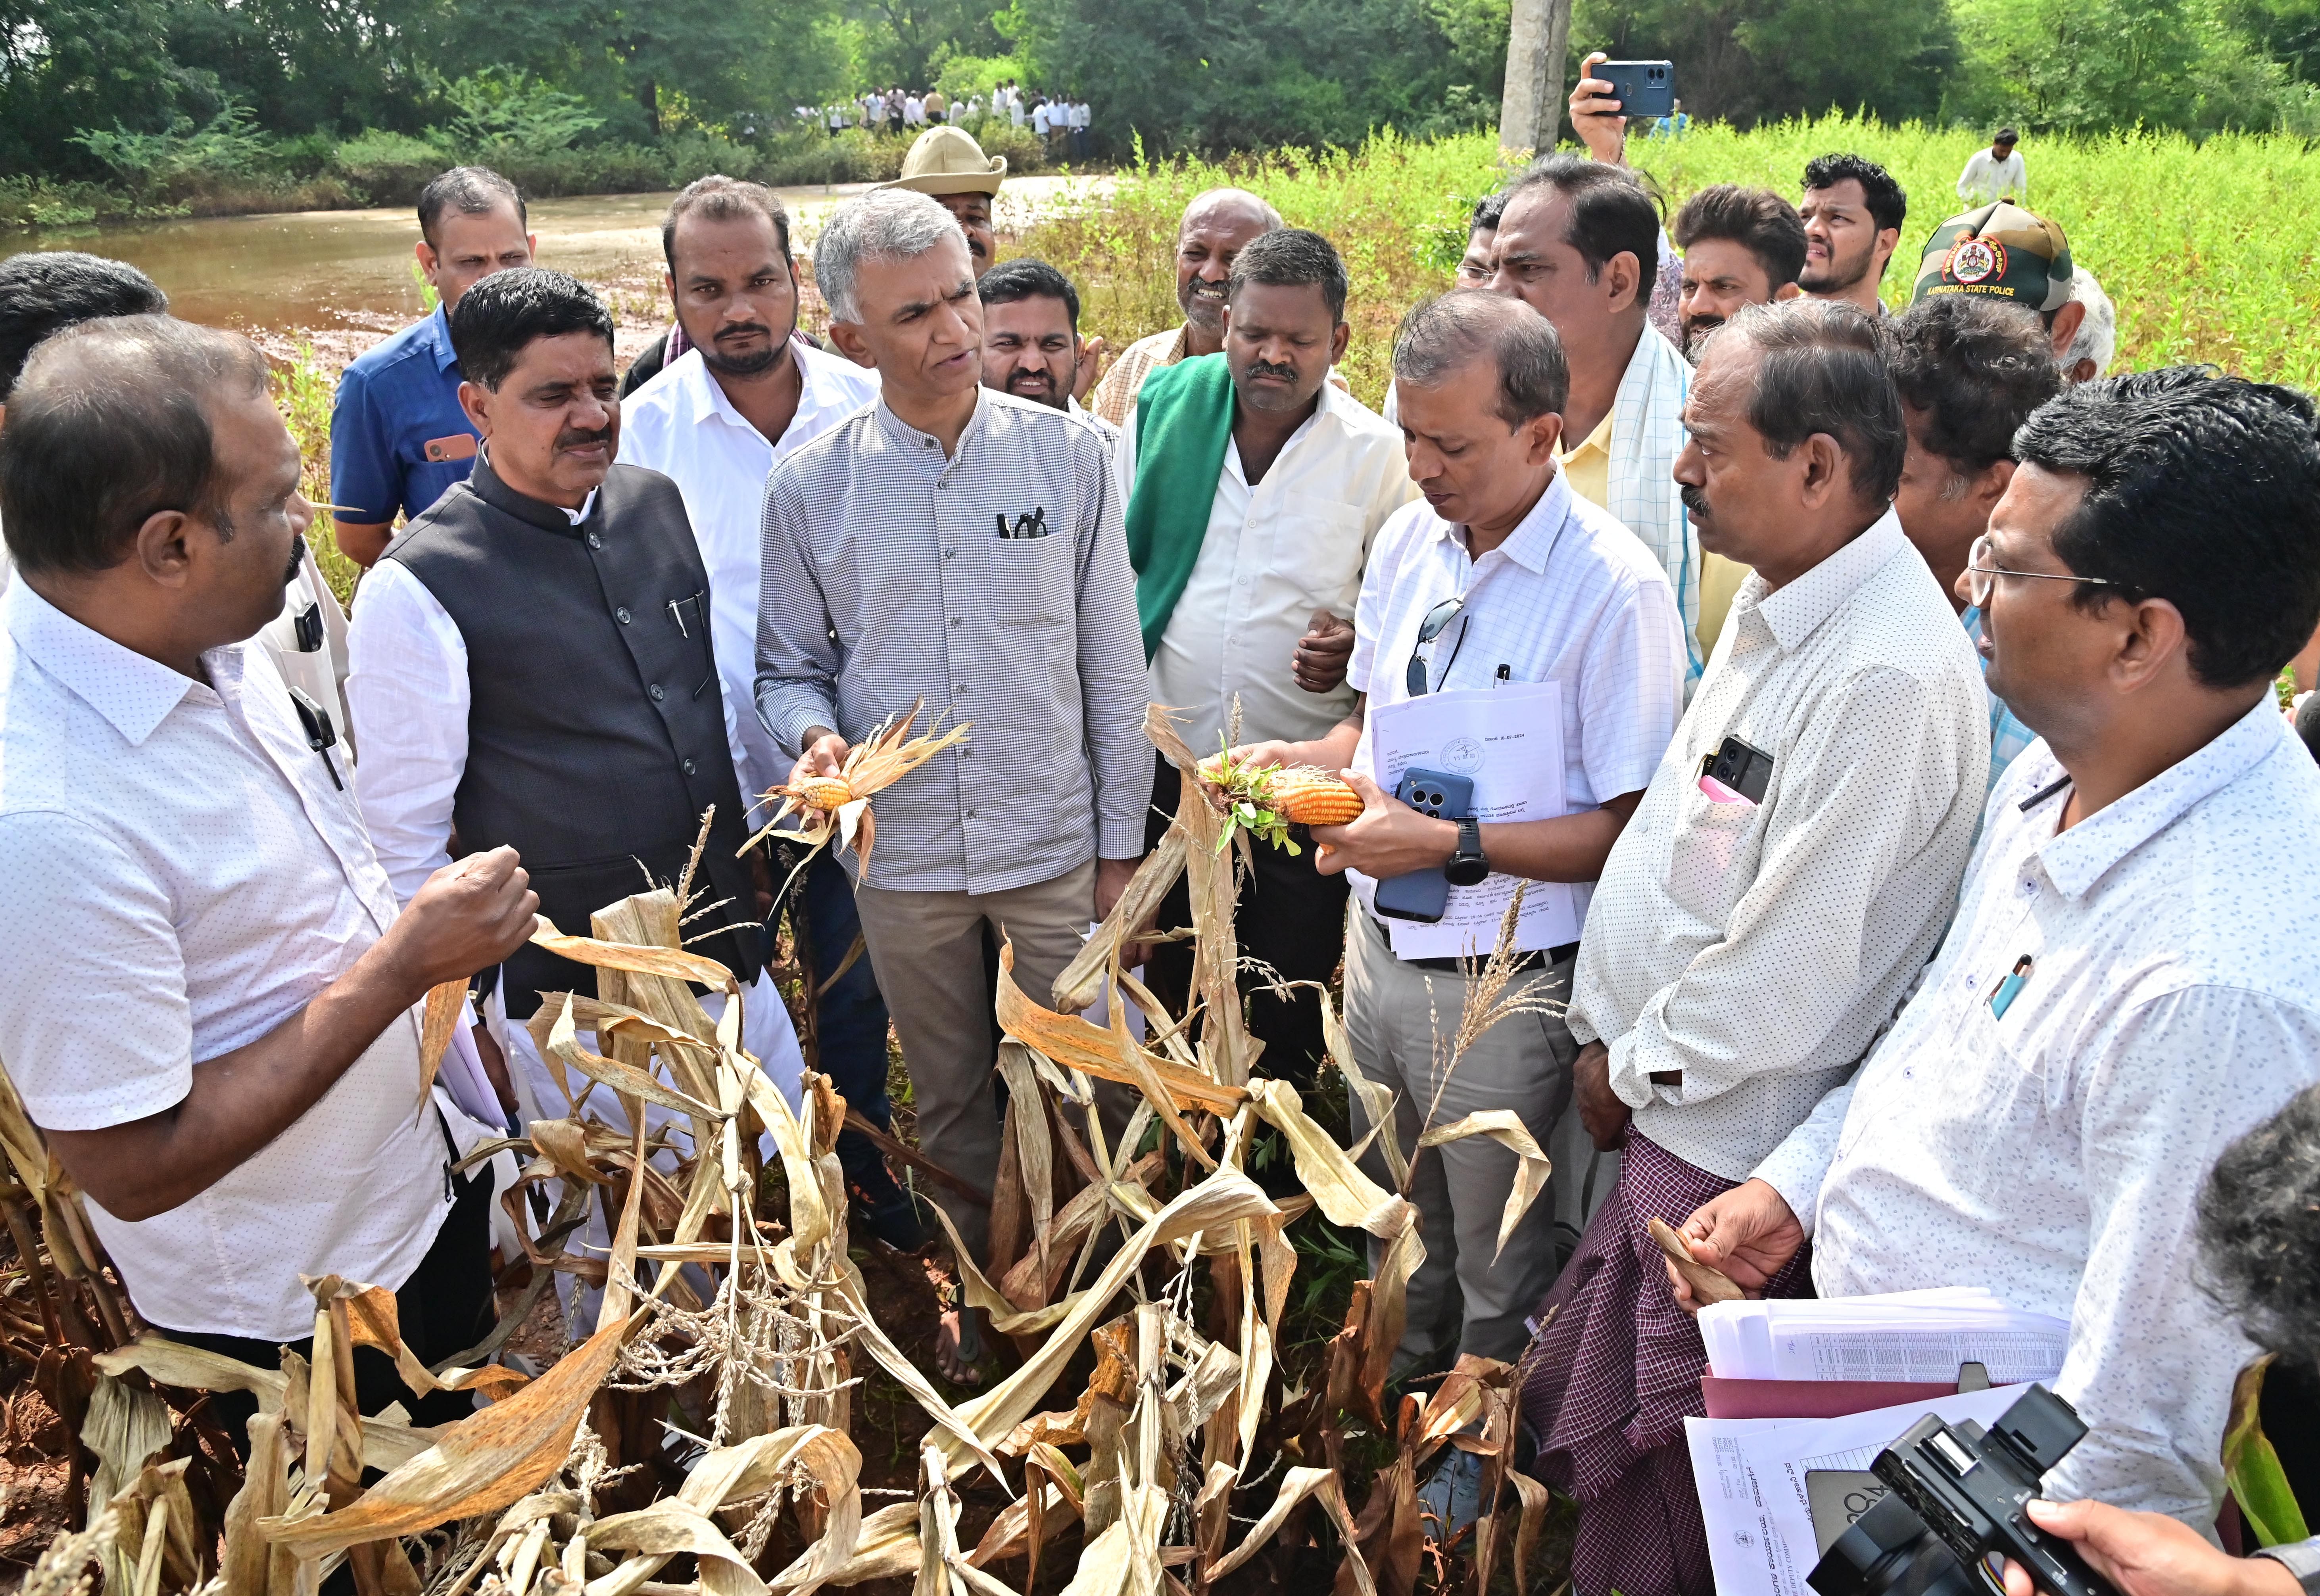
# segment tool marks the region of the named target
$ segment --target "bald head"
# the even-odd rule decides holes
[[[1178,298],[1190,329],[1193,354],[1211,353],[1221,348],[1227,287],[1233,262],[1246,244],[1283,226],[1278,212],[1259,196],[1243,190],[1219,187],[1198,194],[1188,206],[1180,227],[1176,255]]]

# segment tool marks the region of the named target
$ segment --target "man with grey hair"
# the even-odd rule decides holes
[[[1223,348],[1226,293],[1234,259],[1251,240],[1284,225],[1279,212],[1260,196],[1237,188],[1218,188],[1196,195],[1183,214],[1175,248],[1177,298],[1186,320],[1179,329],[1153,334],[1128,346],[1095,389],[1088,405],[1092,411],[1114,425],[1121,425],[1150,373],[1190,357],[1216,354]]]
[[[2084,306],[2083,317],[2059,364],[2064,383],[2072,385],[2096,380],[2106,372],[2116,351],[2116,313],[2114,304],[2092,272],[2082,265],[2075,266],[2071,293],[2071,301]]]
[[[815,280],[832,308],[831,338],[844,355],[879,372],[881,399],[775,465],[766,491],[755,689],[757,715],[800,778],[836,773],[852,744],[917,703],[972,732],[879,796],[877,843],[863,868],[856,898],[868,953],[896,1022],[927,1156],[972,1186],[992,1190],[1001,1146],[990,1078],[997,1044],[983,947],[986,932],[1006,939],[1017,985],[1041,1002],[1095,919],[1110,911],[1142,855],[1151,766],[1140,728],[1146,700],[1132,577],[1105,445],[1072,415],[982,386],[982,310],[966,239],[947,210],[923,194],[883,189],[846,203],[832,214],[815,244]],[[972,1384],[980,1343],[956,1312],[937,1344],[944,1375]],[[988,1211],[945,1189],[936,1197],[977,1257],[986,1252]]]
[[[1980,672],[1956,614],[1891,508],[1908,444],[1900,401],[1869,316],[1837,302],[1803,300],[1744,309],[1708,342],[1684,410],[1689,440],[1673,470],[1703,546],[1748,566],[1717,653],[1629,826],[1611,852],[1588,914],[1570,1011],[1580,1112],[1598,1148],[1621,1148],[1619,1182],[1536,1316],[1543,1326],[1522,1400],[1543,1477],[1580,1501],[1575,1588],[1660,1596],[1714,1588],[1681,1420],[1700,1412],[1705,1353],[1696,1324],[1672,1300],[1647,1221],[1692,1211],[1745,1177],[1851,1069],[1932,952],[1950,914],[1981,813],[1989,739]],[[1767,1295],[1804,1294],[1808,1262],[1795,1262],[1767,1283]]]
[[[1367,807],[1350,825],[1314,830],[1321,871],[1347,873],[1355,892],[1346,966],[1346,1023],[1362,1074],[1395,1095],[1393,1137],[1412,1164],[1426,1259],[1409,1284],[1407,1327],[1394,1362],[1397,1379],[1448,1367],[1460,1354],[1513,1360],[1528,1339],[1524,1321],[1556,1271],[1552,1204],[1535,1204],[1500,1248],[1500,1222],[1519,1165],[1514,1152],[1473,1137],[1417,1155],[1420,1133],[1476,1112],[1513,1111],[1542,1147],[1570,1097],[1576,1044],[1553,1005],[1565,1001],[1590,888],[1638,802],[1680,718],[1686,654],[1673,593],[1656,559],[1615,518],[1574,492],[1557,459],[1569,374],[1554,326],[1509,298],[1456,293],[1420,305],[1403,320],[1392,357],[1409,472],[1427,499],[1396,513],[1380,532],[1362,585],[1349,683],[1359,696],[1353,712],[1319,740],[1255,747],[1258,761],[1347,769]],[[1377,714],[1425,695],[1480,693],[1512,705],[1510,724],[1552,713],[1559,728],[1561,763],[1536,808],[1554,816],[1491,825],[1432,818],[1394,798]],[[1455,959],[1398,951],[1409,923],[1380,919],[1379,880],[1442,868],[1464,890],[1510,895],[1515,881],[1528,882],[1516,939],[1524,1005],[1467,1046],[1447,1072],[1437,1026],[1455,1025],[1478,980]],[[1468,1515],[1479,1474],[1470,1454],[1455,1453],[1436,1510]],[[1373,1143],[1364,1163],[1390,1185],[1384,1149]],[[1365,1134],[1366,1107],[1355,1093],[1354,1134]],[[1494,808],[1522,795],[1477,791]]]

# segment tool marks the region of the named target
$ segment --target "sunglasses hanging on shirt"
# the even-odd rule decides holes
[[[328,751],[339,742],[331,714],[300,688],[291,687],[288,691],[304,728],[309,747],[321,754],[334,788],[343,792],[344,786]]]
[[[1430,656],[1427,653],[1444,631],[1462,615],[1465,600],[1464,594],[1445,600],[1430,609],[1421,619],[1415,645],[1405,670],[1405,686],[1409,698],[1425,696],[1430,690]],[[1445,680],[1462,645],[1468,628],[1462,627],[1448,660],[1443,663],[1440,678]]]

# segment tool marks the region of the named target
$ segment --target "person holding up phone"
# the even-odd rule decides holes
[[[1931,952],[1949,916],[1980,813],[1989,743],[1978,669],[1949,602],[1891,510],[1908,437],[1873,322],[1853,308],[1801,300],[1744,309],[1708,344],[1684,411],[1688,439],[1674,473],[1703,546],[1748,566],[1717,651],[1634,817],[1605,863],[1584,926],[1570,1012],[1580,1111],[1598,1147],[1622,1149],[1618,1183],[1536,1317],[1542,1326],[1522,1399],[1543,1478],[1579,1500],[1574,1588],[1636,1596],[1703,1596],[1714,1587],[1681,1420],[1700,1413],[1705,1351],[1693,1321],[1671,1301],[1647,1222],[1691,1211],[1741,1181],[1851,1069]],[[1800,1262],[1766,1284],[1771,1294],[1802,1294]]]
[[[1497,1231],[1518,1160],[1483,1137],[1417,1153],[1419,1133],[1478,1111],[1511,1108],[1543,1147],[1569,1099],[1575,1044],[1557,1013],[1528,1012],[1503,1017],[1446,1064],[1439,1046],[1455,1028],[1474,979],[1453,959],[1400,959],[1373,906],[1380,879],[1443,870],[1455,885],[1479,885],[1491,873],[1576,885],[1581,908],[1678,721],[1686,656],[1672,592],[1655,558],[1606,512],[1574,493],[1556,462],[1568,372],[1553,325],[1507,298],[1455,293],[1412,310],[1398,334],[1392,359],[1409,471],[1427,500],[1400,510],[1380,530],[1361,589],[1348,681],[1359,695],[1352,715],[1314,742],[1259,744],[1245,752],[1254,762],[1344,768],[1367,807],[1349,825],[1314,829],[1318,870],[1353,875],[1346,981],[1346,1021],[1358,1069],[1397,1096],[1392,1136],[1410,1157],[1427,1259],[1409,1283],[1407,1328],[1391,1371],[1398,1381],[1447,1367],[1462,1353],[1511,1360],[1528,1338],[1522,1320],[1555,1273],[1552,1204],[1537,1202],[1500,1249]],[[1497,825],[1431,817],[1387,795],[1378,784],[1371,709],[1419,697],[1546,681],[1559,684],[1564,816]],[[1567,996],[1575,946],[1518,946],[1521,969],[1509,995],[1557,1003]],[[1436,1507],[1447,1519],[1471,1513],[1478,1481],[1471,1454],[1453,1451]],[[1364,1160],[1373,1178],[1391,1184],[1383,1150],[1373,1142]],[[1354,1135],[1369,1129],[1356,1096]],[[1464,1317],[1451,1319],[1454,1278]]]

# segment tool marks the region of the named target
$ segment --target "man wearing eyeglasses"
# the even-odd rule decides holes
[[[1753,1290],[1811,1245],[1811,1279],[1824,1296],[1985,1284],[2018,1309],[2068,1318],[2071,1338],[2058,1384],[2091,1431],[2045,1479],[2046,1495],[2170,1515],[2210,1539],[2224,1486],[2219,1454],[2235,1373],[2257,1351],[2206,1289],[2194,1217],[2201,1182],[2225,1148],[2320,1078],[2320,982],[2307,952],[2320,931],[2320,879],[2308,852],[2320,822],[2320,774],[2270,702],[2273,678],[2320,621],[2320,445],[2309,397],[2191,366],[2079,385],[2038,410],[2015,441],[2020,464],[1967,564],[1968,597],[1983,610],[1989,683],[2039,735],[1993,794],[1977,860],[1939,956],[1874,1054],[1735,1188],[1704,1204],[1683,1226],[1697,1255]]]
[[[1536,1201],[1501,1248],[1498,1231],[1518,1163],[1512,1151],[1478,1137],[1417,1153],[1420,1133],[1477,1112],[1512,1110],[1542,1148],[1570,1098],[1575,1042],[1555,1010],[1567,996],[1575,946],[1518,929],[1518,969],[1507,995],[1524,1005],[1447,1056],[1476,979],[1454,958],[1401,957],[1377,910],[1381,880],[1437,869],[1460,887],[1506,878],[1570,885],[1577,916],[1680,718],[1686,655],[1673,592],[1656,560],[1617,519],[1575,493],[1556,456],[1569,373],[1552,324],[1500,296],[1456,293],[1413,310],[1396,339],[1394,371],[1409,469],[1427,501],[1399,512],[1382,530],[1361,591],[1349,683],[1363,695],[1351,716],[1319,740],[1254,748],[1259,762],[1346,768],[1367,807],[1350,825],[1314,829],[1319,870],[1353,876],[1346,981],[1346,1024],[1358,1069],[1397,1097],[1392,1136],[1412,1163],[1426,1260],[1409,1284],[1407,1326],[1391,1372],[1401,1380],[1448,1366],[1461,1353],[1512,1360],[1529,1336],[1524,1322],[1556,1269],[1552,1202]],[[1558,817],[1496,824],[1430,817],[1380,789],[1376,710],[1436,694],[1474,695],[1553,682],[1562,739]],[[1440,1512],[1467,1511],[1479,1476],[1455,1452]],[[1364,1159],[1374,1179],[1391,1180],[1383,1149],[1373,1144]],[[1354,1134],[1367,1131],[1357,1095]]]
[[[1543,1477],[1580,1501],[1574,1587],[1641,1596],[1708,1591],[1713,1582],[1681,1420],[1699,1412],[1706,1354],[1697,1329],[1667,1296],[1647,1221],[1695,1208],[1742,1181],[1851,1069],[1933,950],[1952,908],[1984,798],[1988,737],[1979,672],[1953,609],[1890,508],[1908,440],[1872,320],[1851,306],[1799,300],[1742,309],[1708,344],[1684,410],[1689,440],[1674,471],[1702,546],[1748,566],[1713,660],[1635,816],[1610,854],[1589,908],[1570,1010],[1579,1110],[1598,1147],[1621,1149],[1618,1180],[1544,1305],[1523,1402]],[[1774,1295],[1802,1291],[1802,1265],[1765,1282]]]

